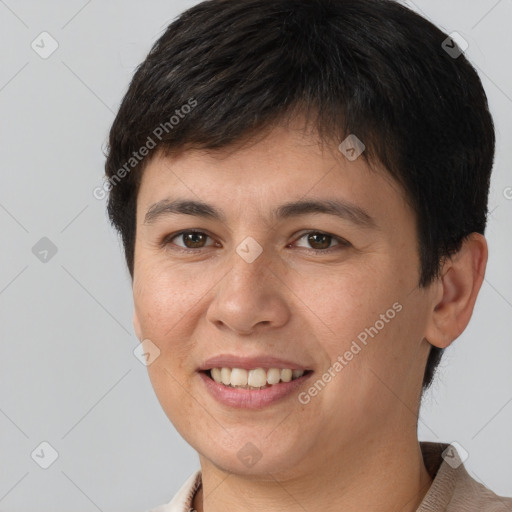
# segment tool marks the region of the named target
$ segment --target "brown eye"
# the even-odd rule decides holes
[[[182,249],[201,249],[208,246],[205,245],[206,239],[210,238],[207,234],[199,231],[192,231],[184,231],[168,237],[163,241],[165,245],[171,243]],[[175,244],[172,240],[180,240],[184,245]]]
[[[315,249],[327,249],[330,245],[333,238],[329,235],[318,233],[307,234],[307,240],[310,245]]]
[[[192,248],[200,248],[204,242],[206,237],[204,234],[198,233],[192,232],[194,233],[186,233],[182,235],[182,239],[187,247]]]
[[[336,250],[350,245],[348,242],[336,236],[321,232],[312,231],[303,234],[298,240],[305,239],[309,247],[304,248],[321,253],[329,252],[332,250]],[[333,246],[331,246],[333,241],[337,243]]]

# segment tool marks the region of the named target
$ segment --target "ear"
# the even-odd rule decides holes
[[[142,338],[143,338],[139,319],[136,310],[134,310],[133,321],[133,325],[135,333],[138,339],[142,342]]]
[[[488,255],[488,249],[486,240],[482,234],[472,233],[464,242],[460,250],[444,262],[439,278],[434,284],[434,299],[432,303],[432,309],[425,336],[428,341],[433,345],[440,348],[446,348],[462,333],[468,324],[472,314],[476,300],[484,278]]]

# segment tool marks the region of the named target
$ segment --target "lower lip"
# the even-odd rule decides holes
[[[216,400],[225,405],[236,408],[251,409],[260,409],[279,401],[293,394],[312,374],[312,372],[286,383],[282,382],[263,389],[252,389],[231,388],[215,381],[203,372],[198,373],[205,384],[207,389]]]

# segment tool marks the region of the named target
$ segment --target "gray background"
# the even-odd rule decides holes
[[[132,295],[120,243],[105,218],[106,201],[93,198],[92,189],[102,184],[103,150],[110,124],[135,68],[170,21],[196,1],[38,1],[0,0],[0,228],[1,236],[0,266],[0,511],[141,511],[168,501],[191,473],[199,467],[196,453],[180,438],[158,404],[143,364],[132,354],[138,343],[132,328]],[[460,443],[470,455],[465,463],[472,476],[500,494],[512,496],[512,371],[512,275],[511,271],[512,179],[511,169],[512,75],[509,59],[512,53],[512,0],[418,0],[406,3],[448,32],[457,31],[470,43],[466,53],[478,69],[487,92],[497,128],[497,154],[491,192],[488,237],[490,252],[487,274],[469,327],[446,352],[435,383],[424,400],[419,423],[419,439]],[[58,49],[45,60],[30,47],[33,40],[42,47],[40,34],[46,30],[58,43]],[[44,263],[32,250],[45,237],[51,240],[58,252],[49,252]],[[39,444],[46,440],[59,454],[48,470],[39,467],[52,454]],[[50,49],[51,40],[45,39],[44,50]]]

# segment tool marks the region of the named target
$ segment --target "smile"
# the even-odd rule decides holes
[[[231,408],[242,409],[261,409],[295,396],[310,378],[314,374],[312,370],[284,368],[261,368],[247,369],[223,367],[217,367],[198,371],[208,394],[218,402]]]
[[[277,368],[260,368],[248,369],[223,367],[221,368],[213,368],[206,372],[215,382],[234,388],[251,389],[263,389],[281,383],[286,383],[296,379],[302,377],[307,370],[285,368],[281,369]]]

